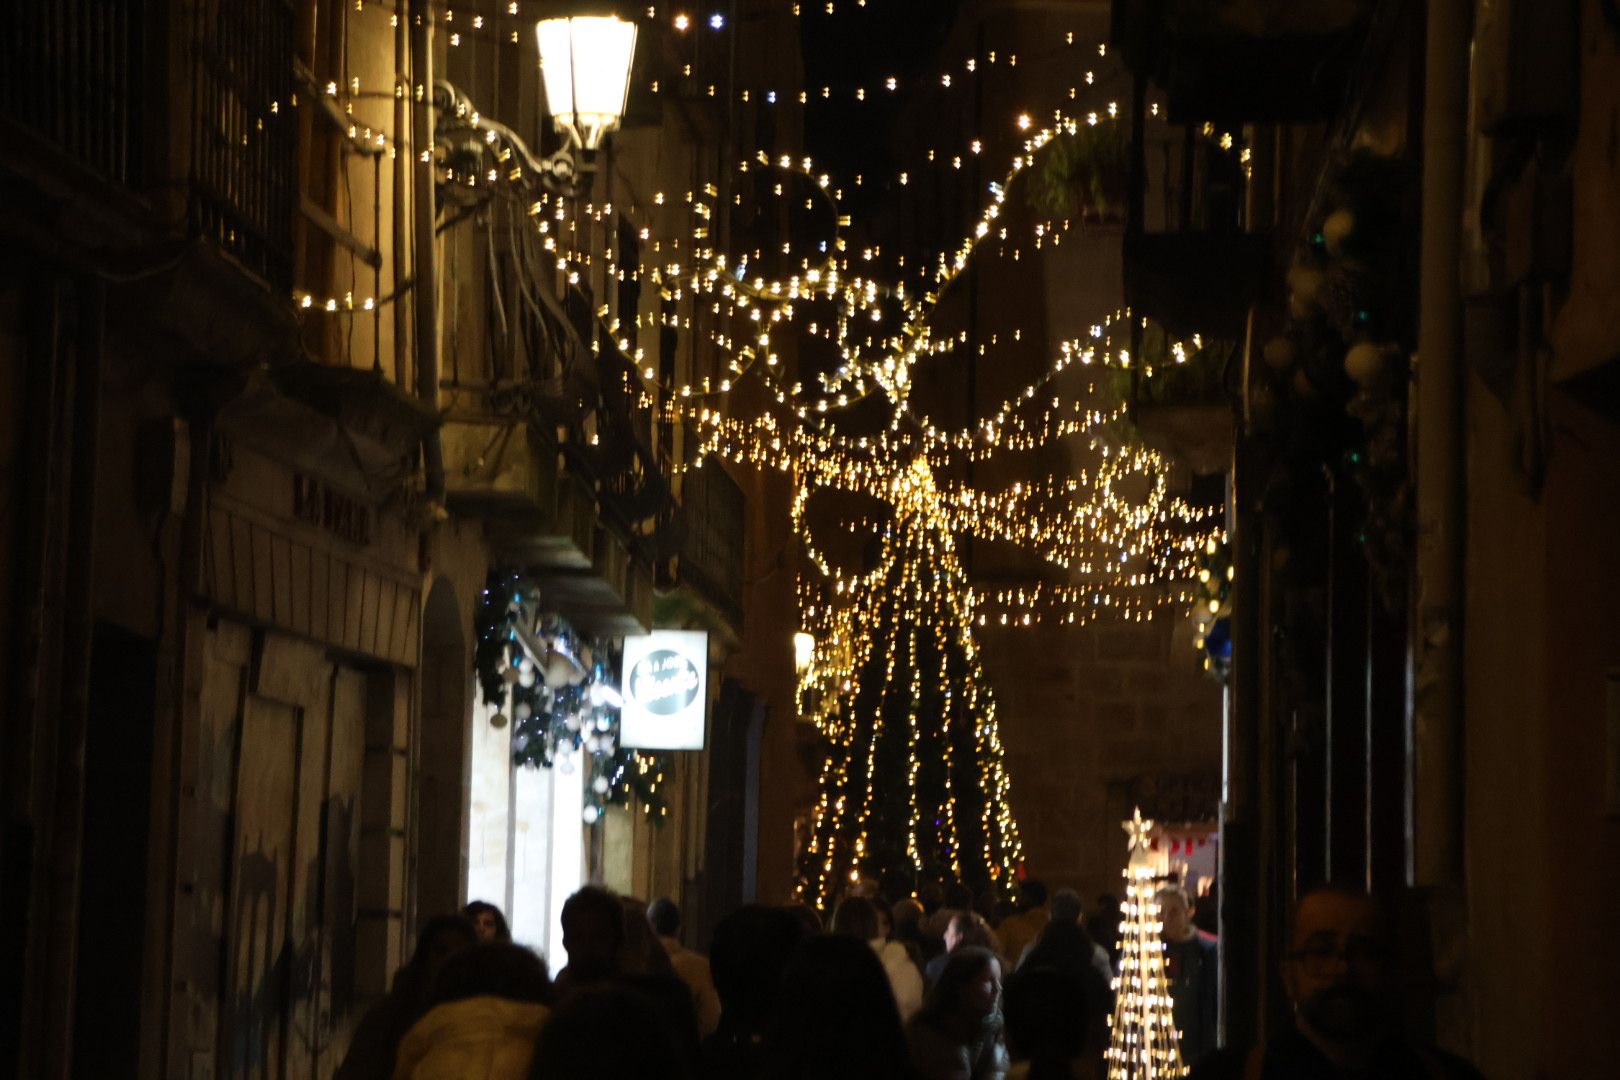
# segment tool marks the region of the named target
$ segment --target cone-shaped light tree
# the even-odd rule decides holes
[[[1125,871],[1126,896],[1121,927],[1120,973],[1116,980],[1116,1006],[1110,1021],[1110,1044],[1106,1057],[1109,1080],[1152,1080],[1184,1077],[1187,1071],[1182,1062],[1162,939],[1162,924],[1156,897],[1156,872],[1151,858],[1150,837],[1154,822],[1142,819],[1139,808],[1124,826],[1129,838],[1129,860]]]
[[[815,629],[814,657],[801,674],[800,709],[816,721],[827,741],[811,835],[799,861],[799,897],[821,907],[862,878],[911,883],[957,879],[975,889],[1010,888],[1021,853],[992,695],[984,677],[973,629],[973,600],[951,531],[942,526],[932,475],[920,460],[892,482],[895,516],[884,532],[875,568],[857,579],[842,578],[802,604],[806,625]]]

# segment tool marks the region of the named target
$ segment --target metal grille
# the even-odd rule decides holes
[[[294,11],[285,0],[206,0],[198,6],[193,44],[195,60],[193,89],[190,227],[194,233],[211,239],[272,287],[284,290],[291,286],[293,217],[297,197],[293,51]]]
[[[688,527],[680,552],[679,577],[682,582],[693,587],[728,618],[738,630],[742,630],[744,547],[744,517],[746,498],[741,488],[715,459],[709,458],[702,469],[693,469],[686,474],[682,495],[682,508]]]
[[[139,144],[135,126],[142,109],[137,94],[140,85],[141,33],[145,3],[141,0],[22,0],[9,6],[9,14],[0,21],[0,112],[48,140],[99,173],[121,184],[135,179]]]

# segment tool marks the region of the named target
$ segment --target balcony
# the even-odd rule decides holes
[[[296,137],[292,106],[294,90],[294,9],[282,0],[207,0],[197,6],[193,45],[195,56],[191,125],[192,138],[188,221],[191,234],[208,238],[275,291],[285,295],[292,285],[293,215],[297,200]]]
[[[1171,122],[1209,121],[1230,127],[1251,123],[1292,123],[1330,119],[1339,106],[1374,4],[1371,0],[1322,0],[1316,3],[1237,4],[1200,0],[1113,0],[1113,40],[1139,78],[1150,79],[1165,91]]]
[[[9,27],[0,46],[0,115],[27,129],[101,177],[119,184],[132,184],[138,177],[141,155],[140,121],[145,105],[142,99],[146,3],[141,0],[35,0],[16,5],[7,21]]]
[[[14,246],[109,277],[109,326],[119,336],[140,341],[175,364],[240,369],[284,362],[298,355],[297,326],[287,299],[291,278],[292,210],[296,200],[296,111],[292,108],[293,9],[280,0],[211,0],[186,9],[156,0],[34,0],[17,6],[0,46],[0,226]]]
[[[496,557],[522,566],[546,590],[548,606],[556,607],[584,634],[609,636],[644,632],[652,625],[652,569],[625,531],[602,523],[594,483],[568,465],[553,435],[530,420],[514,419],[501,422],[453,418],[443,426],[441,434],[447,477],[447,506],[454,515],[482,520]]]
[[[682,509],[686,527],[679,553],[677,579],[717,611],[737,634],[743,630],[744,594],[745,494],[717,460],[710,459],[701,467],[687,472],[682,495]]]

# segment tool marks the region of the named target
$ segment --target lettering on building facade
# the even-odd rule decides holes
[[[371,508],[361,501],[334,489],[316,478],[297,473],[293,475],[293,513],[298,520],[328,532],[347,542],[362,546],[370,545],[372,535]]]

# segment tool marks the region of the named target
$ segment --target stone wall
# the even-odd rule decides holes
[[[1197,654],[1172,620],[1149,623],[984,631],[985,671],[998,700],[998,714],[1012,782],[1012,800],[1025,844],[1027,871],[1053,888],[1074,887],[1090,902],[1101,891],[1118,891],[1125,850],[1120,823],[1139,800],[1145,812],[1185,821],[1214,819],[1221,763],[1221,686],[1201,671]]]

